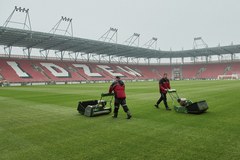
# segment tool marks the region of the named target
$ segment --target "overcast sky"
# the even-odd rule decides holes
[[[9,17],[15,6],[22,7],[30,9],[30,18],[33,31],[49,32],[62,16],[68,17],[73,19],[73,31],[74,37],[78,37],[97,40],[111,27],[118,29],[118,43],[122,44],[127,39],[134,33],[140,33],[140,47],[153,37],[158,38],[157,44],[157,48],[163,50],[171,50],[193,49],[193,37],[201,37],[207,43],[209,47],[214,47],[219,44],[222,46],[233,44],[240,44],[240,0],[0,0],[0,25],[3,25],[7,18]],[[12,23],[9,27],[14,27]],[[18,28],[20,26],[14,25]],[[17,21],[17,17],[12,17],[15,18]]]

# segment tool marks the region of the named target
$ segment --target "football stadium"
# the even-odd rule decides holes
[[[123,159],[132,160],[190,160],[194,159],[201,160],[212,159],[225,160],[237,160],[240,156],[240,142],[239,138],[240,132],[240,106],[240,85],[239,81],[240,71],[240,44],[233,44],[224,46],[210,47],[206,44],[202,37],[195,37],[193,41],[194,49],[174,51],[164,51],[156,48],[158,38],[154,37],[142,46],[139,45],[140,34],[135,33],[126,40],[124,44],[117,43],[118,29],[110,27],[98,40],[94,40],[73,36],[72,18],[62,16],[50,32],[32,31],[29,9],[15,6],[0,29],[0,45],[2,49],[0,55],[0,160],[28,160],[32,159],[51,160],[119,160]],[[196,104],[201,109],[200,102],[204,101],[208,109],[198,114],[191,114],[186,106],[184,112],[179,112],[176,108],[178,104],[173,100],[170,91],[167,95],[167,101],[171,111],[165,109],[163,101],[157,109],[154,105],[159,98],[159,79],[163,78],[163,73],[168,73],[172,91]],[[132,115],[132,119],[126,119],[126,115],[120,106],[118,118],[112,118],[114,103],[114,97],[108,97],[109,87],[116,76],[121,78],[126,85],[127,103]],[[99,102],[110,107],[107,112],[97,111]],[[96,101],[96,105],[91,104],[83,105],[83,113],[79,109],[79,105],[86,101]],[[19,22],[14,21],[13,17],[19,14],[24,15],[24,20]],[[22,24],[22,28],[9,27],[10,23]],[[85,108],[91,110],[91,114],[84,112]],[[61,28],[61,24],[65,24],[65,28]]]

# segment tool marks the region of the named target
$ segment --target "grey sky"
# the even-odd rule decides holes
[[[60,20],[61,16],[69,17],[73,19],[73,24],[74,36],[84,38],[97,40],[100,37],[111,27],[118,28],[118,43],[122,43],[134,33],[140,33],[140,47],[153,37],[158,37],[157,47],[163,50],[168,50],[172,47],[172,50],[193,49],[193,38],[201,36],[209,47],[216,47],[220,42],[220,46],[229,45],[233,42],[235,44],[240,44],[240,23],[239,19],[240,13],[240,0],[0,0],[0,25],[3,25],[15,6],[22,7],[30,9],[30,15],[32,26],[32,30],[36,31],[47,32]]]

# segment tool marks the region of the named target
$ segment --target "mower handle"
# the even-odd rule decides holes
[[[114,96],[114,93],[102,93],[101,96],[102,97],[110,96]]]
[[[176,89],[168,89],[167,92],[170,93],[177,92]]]

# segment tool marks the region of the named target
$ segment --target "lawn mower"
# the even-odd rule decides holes
[[[83,101],[79,101],[77,111],[81,114],[89,117],[93,117],[95,116],[107,114],[111,113],[112,109],[112,104],[114,93],[102,93],[100,99],[101,100],[93,100]]]
[[[203,100],[196,102],[192,102],[192,101],[185,98],[180,98],[176,90],[177,89],[169,89],[168,92],[172,100],[172,101],[174,108],[175,111],[180,113],[184,113],[199,114],[203,113],[208,109],[208,105],[206,101],[207,100]],[[178,104],[179,105],[175,105],[176,101]]]

